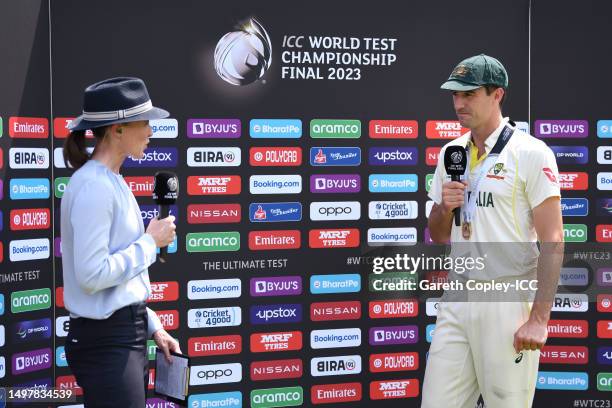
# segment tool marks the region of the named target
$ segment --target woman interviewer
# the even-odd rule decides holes
[[[84,407],[144,407],[148,376],[147,339],[152,337],[170,361],[170,351],[180,352],[179,344],[163,328],[157,315],[144,304],[151,291],[147,268],[156,260],[156,248],[167,246],[176,236],[173,215],[161,220],[153,219],[145,231],[139,207],[130,189],[119,173],[125,157],[142,158],[152,132],[148,120],[167,117],[169,112],[152,106],[144,81],[139,79],[122,77],[104,80],[87,87],[84,94],[83,113],[69,125],[71,132],[64,146],[64,157],[75,169],[61,201],[61,226],[64,298],[65,307],[70,313],[70,326],[65,347],[67,361],[84,393]],[[85,145],[85,129],[91,129],[97,142],[90,158]]]

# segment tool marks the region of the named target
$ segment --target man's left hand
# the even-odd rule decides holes
[[[518,353],[522,350],[532,350],[541,349],[544,345],[548,336],[548,332],[547,323],[531,318],[516,331],[513,344],[516,352]]]
[[[172,358],[170,352],[181,353],[180,347],[178,341],[168,334],[164,329],[160,329],[153,334],[153,339],[160,350],[164,353],[166,360],[170,363],[172,362]]]

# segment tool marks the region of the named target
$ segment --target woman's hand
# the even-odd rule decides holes
[[[156,331],[153,335],[153,339],[160,350],[164,353],[166,360],[170,363],[172,363],[172,358],[170,352],[181,353],[180,347],[178,341],[169,335],[164,328]]]

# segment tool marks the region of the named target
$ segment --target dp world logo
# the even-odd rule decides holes
[[[222,37],[217,44],[214,55],[215,69],[218,75],[227,82],[233,85],[247,85],[261,78],[270,66],[272,58],[272,51],[270,38],[261,24],[256,19],[251,18],[248,22],[240,26],[238,31],[229,32]]]

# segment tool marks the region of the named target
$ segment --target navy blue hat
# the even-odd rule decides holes
[[[144,82],[140,78],[124,77],[118,77],[101,81],[91,85],[85,89],[83,105],[83,114],[72,121],[68,126],[71,131],[91,129],[112,124],[165,118],[169,116],[169,112],[153,106]]]

